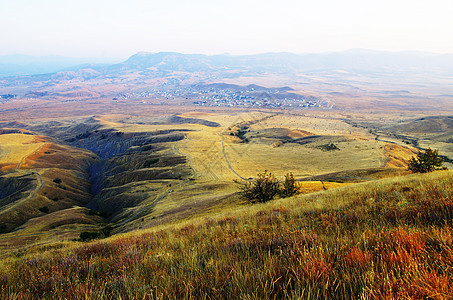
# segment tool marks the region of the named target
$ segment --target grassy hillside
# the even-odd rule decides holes
[[[453,172],[445,171],[436,173],[378,180],[256,205],[251,205],[211,216],[116,236],[108,239],[84,244],[78,242],[52,245],[15,253],[3,257],[0,263],[0,297],[8,299],[34,298],[109,299],[151,299],[158,298],[229,299],[233,298],[254,299],[302,298],[339,299],[351,298],[406,299],[448,299],[453,297],[453,288],[450,284],[453,274]]]
[[[24,232],[25,227],[19,228],[33,218],[42,217],[57,211],[71,208],[75,206],[83,206],[87,204],[90,198],[89,191],[90,183],[88,179],[87,169],[94,160],[94,154],[88,151],[64,145],[59,145],[47,137],[37,135],[13,133],[0,135],[0,232],[3,233],[18,230],[13,235],[15,239]],[[15,245],[17,243],[8,238],[12,235],[0,235],[0,250],[7,244]],[[30,231],[25,236],[30,237]]]

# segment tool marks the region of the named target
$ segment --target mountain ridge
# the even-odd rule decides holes
[[[405,71],[438,72],[448,74],[453,74],[453,54],[440,54],[425,52],[410,51],[390,52],[361,49],[351,49],[343,52],[309,53],[299,54],[284,52],[272,52],[248,55],[241,55],[219,54],[214,55],[198,54],[187,54],[176,52],[138,52],[121,62],[108,63],[108,59],[91,59],[69,58],[57,56],[36,57],[19,55],[0,56],[0,65],[4,67],[0,73],[0,77],[43,74],[69,70],[74,71],[89,67],[105,73],[116,72],[123,70],[146,70],[150,68],[155,68],[160,71],[170,72],[174,71],[199,72],[221,71],[227,69],[245,69],[249,71],[270,71],[274,72],[303,70],[342,69],[354,71]]]

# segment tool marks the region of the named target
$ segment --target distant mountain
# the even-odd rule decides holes
[[[89,64],[104,65],[116,63],[120,60],[116,59],[104,58],[75,58],[59,56],[40,56],[42,57],[23,55],[6,55],[4,56],[0,56],[0,77],[15,76],[30,75],[54,73],[65,70],[76,69]]]
[[[107,72],[130,71],[171,72],[177,71],[188,72],[206,72],[232,70],[240,70],[258,73],[263,72],[288,72],[332,70],[340,70],[357,72],[361,73],[378,72],[433,72],[447,74],[453,74],[453,54],[438,54],[419,52],[384,52],[356,49],[343,52],[338,52],[314,54],[270,53],[237,56],[229,55],[219,55],[185,54],[170,52],[151,53],[141,52],[132,56],[125,62],[107,67]]]
[[[0,77],[11,76],[35,75],[21,78],[20,82],[27,84],[34,82],[50,80],[54,81],[79,80],[87,82],[91,80],[112,80],[117,83],[144,84],[147,79],[154,78],[168,78],[167,82],[175,85],[187,83],[194,84],[198,80],[202,83],[207,79],[214,80],[244,76],[256,76],[281,74],[286,76],[295,77],[302,74],[332,78],[332,76],[346,80],[351,79],[354,74],[365,78],[389,78],[393,82],[395,77],[414,78],[453,76],[453,54],[438,54],[419,52],[385,52],[357,49],[340,52],[309,54],[277,53],[267,53],[252,55],[223,55],[184,54],[173,52],[162,52],[156,53],[140,52],[130,57],[126,61],[107,64],[100,64],[107,61],[100,59],[92,59],[70,58],[55,56],[40,57],[22,56],[0,56]]]

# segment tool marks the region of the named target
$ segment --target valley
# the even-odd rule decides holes
[[[453,169],[453,106],[448,68],[439,67],[426,71],[432,76],[426,81],[422,70],[409,65],[388,73],[395,57],[385,57],[381,66],[374,64],[351,65],[331,64],[333,58],[278,54],[256,56],[220,57],[171,53],[138,53],[122,63],[105,66],[82,66],[56,73],[0,78],[0,296],[51,298],[68,297],[101,299],[110,298],[229,298],[242,294],[247,298],[291,298],[328,296],[342,288],[339,298],[396,296],[390,286],[398,284],[407,295],[453,294],[442,282],[451,277],[451,212],[452,180],[451,171],[439,171],[432,174],[412,174],[408,168],[410,159],[428,148],[438,149],[445,167]],[[266,171],[271,172],[281,184],[287,174],[293,174],[299,193],[286,198],[282,192],[267,203],[251,203],[240,191]],[[414,291],[407,286],[409,273],[422,282],[434,277],[432,287]],[[443,257],[439,269],[431,268],[435,257]],[[394,278],[389,275],[404,268],[410,269]],[[386,284],[381,283],[377,274],[387,274]],[[21,274],[17,266],[29,272]]]
[[[1,124],[1,158],[3,190],[1,215],[3,222],[0,243],[3,252],[50,243],[65,243],[79,239],[81,232],[93,232],[101,236],[158,226],[195,217],[213,214],[226,209],[248,205],[238,195],[238,182],[251,181],[259,172],[270,170],[280,178],[290,171],[301,184],[304,193],[339,187],[353,183],[406,174],[407,162],[417,152],[417,148],[397,138],[377,138],[373,127],[344,121],[339,114],[267,112],[254,111],[241,113],[188,111],[180,114],[169,115],[161,114],[126,115],[116,114],[53,120],[33,120],[29,123],[7,122]]]

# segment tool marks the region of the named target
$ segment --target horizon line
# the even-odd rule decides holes
[[[88,56],[76,56],[57,54],[49,54],[39,55],[19,53],[0,54],[0,57],[7,57],[22,56],[32,58],[59,58],[82,59],[96,59],[109,60],[128,59],[133,56],[139,54],[154,54],[167,53],[187,55],[221,56],[234,56],[238,57],[243,56],[250,56],[268,54],[284,54],[301,55],[324,54],[344,53],[356,51],[370,52],[391,54],[404,53],[413,53],[429,55],[451,55],[453,52],[440,52],[416,50],[399,50],[395,51],[387,50],[379,50],[368,48],[348,48],[350,49],[334,51],[336,50],[313,52],[302,52],[280,51],[274,51],[260,52],[241,54],[232,54],[227,52],[210,54],[201,52],[184,52],[167,50],[159,51],[148,51],[146,50],[138,51],[130,55],[124,57]]]

